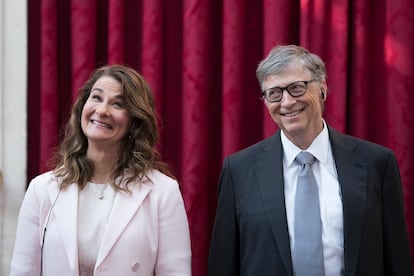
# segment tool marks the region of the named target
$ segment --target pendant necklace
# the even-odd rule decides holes
[[[95,184],[98,188],[100,191],[100,195],[99,193],[98,199],[102,200],[104,197],[104,193],[108,186],[109,186],[109,182],[108,184],[96,184],[95,182]],[[104,186],[103,188],[100,186]]]

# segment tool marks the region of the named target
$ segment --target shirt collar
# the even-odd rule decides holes
[[[305,150],[314,155],[317,160],[325,165],[327,163],[329,150],[329,135],[326,123],[323,119],[323,129],[313,141],[309,147]],[[283,160],[284,166],[288,167],[292,165],[296,157],[302,150],[290,141],[286,136],[282,129],[281,134],[281,139],[283,150]]]

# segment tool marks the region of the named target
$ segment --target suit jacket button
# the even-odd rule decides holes
[[[135,272],[138,271],[138,270],[140,266],[139,262],[134,262],[131,267],[131,270]]]

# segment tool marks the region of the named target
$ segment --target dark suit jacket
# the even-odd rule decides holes
[[[219,182],[218,199],[215,222],[210,247],[208,268],[210,276],[255,275],[292,275],[292,263],[285,206],[282,159],[282,147],[279,130],[273,136],[228,157],[224,162]],[[338,178],[342,194],[344,230],[344,251],[345,275],[377,276],[386,275],[414,275],[412,266],[404,214],[402,187],[396,159],[392,151],[378,145],[342,134],[328,127],[330,140],[338,174]]]

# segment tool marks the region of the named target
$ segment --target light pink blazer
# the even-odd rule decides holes
[[[115,198],[113,206],[98,254],[94,275],[150,276],[177,275],[191,275],[191,252],[189,228],[182,197],[177,182],[158,171],[154,171],[149,176],[152,182],[144,181],[138,185],[131,187],[132,193],[118,192]],[[43,261],[43,276],[68,276],[79,275],[78,264],[77,230],[78,222],[78,185],[72,185],[59,193],[58,185],[53,175],[49,172],[39,176],[32,180],[26,193],[19,215],[15,246],[11,264],[11,276],[21,275],[34,276],[40,275],[41,263]],[[43,253],[41,251],[43,237],[45,235]]]

